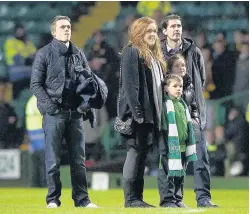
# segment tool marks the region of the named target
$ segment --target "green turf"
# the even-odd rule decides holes
[[[185,192],[184,202],[191,208],[187,209],[176,209],[158,208],[159,199],[158,192],[156,189],[145,189],[144,197],[146,202],[150,203],[158,207],[157,208],[149,209],[123,209],[123,193],[121,189],[115,189],[107,191],[89,191],[91,200],[103,208],[97,209],[92,209],[74,208],[70,189],[63,189],[61,198],[62,206],[57,209],[46,209],[45,198],[47,191],[46,189],[16,188],[0,188],[0,214],[31,214],[56,213],[60,214],[91,213],[116,214],[117,213],[122,214],[131,213],[135,214],[170,213],[178,214],[185,213],[208,213],[243,214],[248,213],[248,190],[212,190],[213,201],[221,206],[221,208],[211,209],[196,208],[195,195],[191,189],[186,189]]]

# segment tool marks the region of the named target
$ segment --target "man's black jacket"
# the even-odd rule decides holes
[[[42,48],[38,50],[32,68],[31,82],[30,86],[32,93],[36,96],[38,101],[37,106],[39,110],[42,115],[46,114],[53,114],[58,108],[58,107],[62,102],[62,93],[64,88],[66,72],[65,69],[65,55],[67,51],[67,47],[62,43],[55,39],[53,39],[51,43]],[[89,107],[98,109],[104,105],[107,97],[107,88],[104,82],[95,75],[90,69],[83,51],[78,48],[72,43],[70,41],[71,53],[68,62],[68,71],[76,75],[82,74],[86,76],[86,79],[92,77],[98,86],[96,96],[92,97],[89,101]]]

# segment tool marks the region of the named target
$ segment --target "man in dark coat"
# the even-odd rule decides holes
[[[46,200],[48,208],[55,208],[59,207],[61,203],[59,199],[61,195],[60,166],[60,152],[62,145],[63,138],[65,138],[68,150],[71,170],[72,192],[72,198],[76,207],[82,207],[95,208],[99,207],[91,202],[88,195],[87,185],[86,168],[84,164],[85,158],[85,142],[83,122],[83,117],[90,120],[94,127],[95,116],[92,108],[100,108],[104,105],[107,95],[107,88],[103,81],[93,74],[88,65],[84,53],[71,42],[71,22],[68,16],[56,16],[51,23],[51,32],[54,38],[51,43],[40,49],[37,53],[32,67],[31,86],[31,90],[37,98],[37,105],[39,110],[43,116],[43,127],[45,134],[45,156],[46,174],[48,189]],[[82,108],[78,108],[87,101],[89,103]]]
[[[161,41],[162,50],[166,61],[174,55],[178,53],[182,54],[185,58],[187,65],[187,72],[191,77],[192,82],[194,86],[196,102],[198,107],[199,112],[199,116],[201,131],[201,141],[197,145],[197,151],[198,161],[194,162],[194,173],[195,189],[197,204],[198,207],[218,207],[211,202],[210,185],[210,170],[207,150],[206,145],[205,134],[206,112],[206,106],[202,91],[205,83],[205,70],[204,61],[200,49],[197,47],[195,45],[191,39],[182,38],[182,25],[181,18],[177,15],[173,14],[166,17],[162,24],[163,34],[167,37]],[[172,191],[166,179],[167,175],[163,170],[159,169],[158,177],[158,181],[160,196],[160,206],[166,206],[168,199],[168,191]],[[172,207],[186,207],[182,201],[181,203],[177,203]],[[178,202],[178,199],[175,200]]]
[[[7,88],[7,80],[4,78],[0,78],[0,131],[0,149],[10,149],[17,148],[20,146],[19,133],[20,132],[17,127],[17,116],[14,110],[5,100],[5,95]]]

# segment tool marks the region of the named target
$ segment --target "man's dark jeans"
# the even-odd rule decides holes
[[[45,132],[45,154],[46,176],[48,189],[48,193],[46,199],[47,204],[51,202],[56,202],[59,206],[61,202],[59,199],[61,195],[61,189],[62,187],[60,179],[60,156],[62,145],[63,138],[65,138],[66,144],[67,144],[70,163],[70,167],[72,188],[72,198],[75,202],[75,206],[83,206],[87,205],[90,201],[88,196],[87,187],[87,182],[86,169],[84,164],[85,158],[85,142],[83,120],[81,115],[75,111],[69,111],[61,111],[53,115],[44,115],[43,120],[43,128]]]
[[[205,130],[201,131],[201,142],[200,142],[196,144],[197,150],[197,154],[198,160],[193,162],[194,170],[194,191],[195,189],[197,203],[200,204],[204,202],[205,200],[209,200],[211,199],[210,188],[210,167],[209,160],[206,143],[205,134]]]

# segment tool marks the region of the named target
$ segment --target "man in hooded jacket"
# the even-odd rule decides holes
[[[194,190],[196,194],[197,207],[219,207],[211,202],[210,183],[210,168],[207,150],[206,145],[205,135],[206,115],[206,106],[205,101],[203,95],[203,88],[205,84],[205,69],[204,62],[202,54],[200,50],[194,43],[191,39],[182,38],[182,24],[180,16],[173,14],[167,16],[164,20],[162,24],[163,34],[165,35],[165,39],[161,40],[162,51],[166,60],[168,60],[177,53],[181,54],[185,57],[187,65],[187,72],[191,77],[192,82],[194,86],[196,102],[198,107],[199,113],[199,122],[201,130],[201,141],[197,145],[197,151],[198,161],[194,162]],[[164,207],[168,207],[168,196],[169,190],[171,193],[171,188],[167,181],[167,173],[163,169],[159,169],[158,178],[158,184],[160,195],[160,205]],[[176,204],[171,204],[170,208],[171,207],[187,207],[184,203],[176,198]]]

